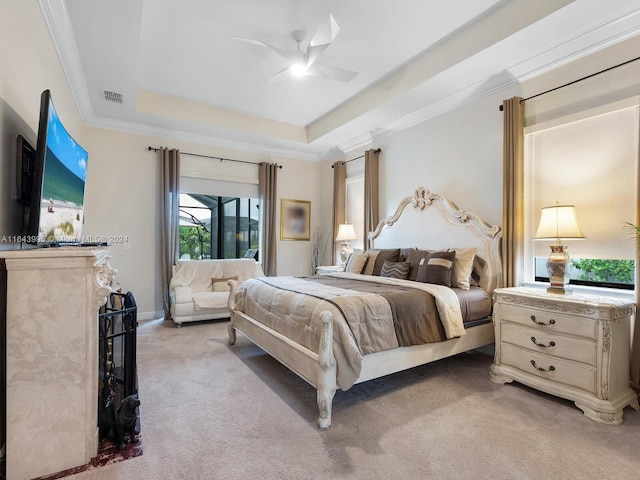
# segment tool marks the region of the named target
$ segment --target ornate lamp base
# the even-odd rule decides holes
[[[350,242],[343,242],[342,244],[342,248],[340,252],[340,256],[341,262],[342,265],[346,264],[347,261],[350,255],[353,251],[350,246]]]
[[[568,245],[550,245],[551,253],[547,260],[546,266],[551,286],[547,288],[547,292],[557,294],[571,294],[573,289],[569,286],[570,276],[571,259],[567,251]]]

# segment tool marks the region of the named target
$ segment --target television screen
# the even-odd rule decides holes
[[[29,236],[35,236],[37,244],[80,243],[82,238],[86,173],[88,154],[67,132],[56,112],[49,90],[45,90],[42,95],[36,159],[36,171],[32,193],[29,224]]]

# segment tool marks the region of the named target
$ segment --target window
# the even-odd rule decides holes
[[[525,162],[527,171],[525,193],[525,237],[531,240],[525,244],[525,281],[548,281],[546,266],[550,241],[532,241],[543,208],[557,203],[575,205],[578,223],[586,239],[570,241],[569,252],[574,263],[571,284],[628,289],[633,289],[635,243],[625,226],[625,222],[634,222],[636,217],[636,188],[638,148],[638,107],[628,107],[592,116],[586,115],[580,119],[546,128],[542,126],[528,128],[525,140]]]
[[[235,258],[243,258],[249,249],[257,250],[259,241],[258,228],[258,199],[220,196],[191,193],[181,193],[179,205],[180,223],[179,228],[180,258],[200,259]]]

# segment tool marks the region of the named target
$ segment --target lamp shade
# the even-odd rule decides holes
[[[539,225],[534,238],[537,239],[578,239],[585,238],[578,225],[575,213],[575,207],[572,205],[556,205],[542,208],[542,212]]]
[[[340,224],[337,235],[335,239],[337,241],[343,241],[348,242],[352,240],[356,240],[357,239],[354,228],[352,224]]]

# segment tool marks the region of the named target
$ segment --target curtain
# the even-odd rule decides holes
[[[180,155],[178,150],[161,147],[158,152],[162,167],[161,178],[162,185],[161,190],[161,233],[160,237],[161,249],[161,276],[164,314],[165,319],[170,319],[170,300],[169,285],[171,280],[173,268],[179,255],[179,235],[178,226],[179,218],[178,207],[179,203],[180,163]]]
[[[365,153],[364,180],[364,241],[365,249],[369,248],[368,234],[376,228],[379,221],[379,203],[378,162],[380,150],[369,149]]]
[[[346,163],[343,161],[338,161],[333,164],[334,173],[333,196],[333,227],[331,240],[332,248],[332,264],[337,264],[337,251],[335,239],[338,231],[339,225],[345,223],[346,199]]]
[[[278,164],[262,162],[259,165],[259,195],[260,217],[260,248],[259,257],[261,260],[263,270],[266,276],[277,276],[277,228],[276,222],[277,202],[277,176]]]
[[[635,274],[635,294],[636,312],[634,318],[633,338],[632,342],[631,361],[631,370],[630,374],[632,388],[640,393],[640,315],[638,311],[640,307],[640,235],[636,235],[635,239],[636,243]],[[640,131],[639,134],[638,157],[637,169],[636,200],[636,226],[640,227]]]
[[[519,96],[503,101],[504,120],[503,183],[503,239],[502,248],[503,272],[502,287],[508,287],[517,286],[523,283],[524,223],[524,107]]]

